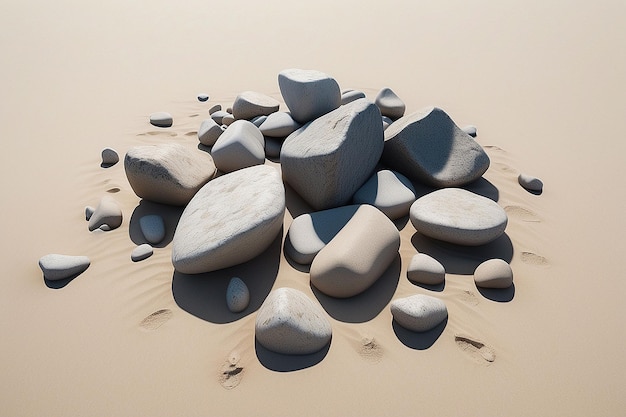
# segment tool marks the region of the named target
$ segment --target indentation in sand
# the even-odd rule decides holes
[[[497,146],[493,145],[484,145],[483,148],[488,149],[494,151],[503,152],[505,151],[501,148]]]
[[[155,330],[158,328],[171,318],[173,314],[171,310],[167,309],[161,309],[151,314],[142,320],[140,324],[140,327],[146,330],[151,330],[149,331]]]
[[[109,193],[116,193],[120,192],[120,188],[118,187],[114,187],[109,189],[106,191]]]
[[[521,260],[525,263],[533,265],[544,266],[550,265],[549,264],[548,260],[544,257],[540,255],[536,254],[532,252],[523,251],[521,254]]]
[[[383,349],[373,337],[368,337],[361,338],[360,345],[358,351],[359,355],[364,359],[371,362],[378,362],[382,359],[383,353]]]
[[[137,136],[157,136],[174,137],[178,135],[178,133],[170,131],[150,131],[146,132],[137,134]]]
[[[516,170],[510,166],[506,164],[502,163],[494,162],[496,163],[493,163],[494,168],[495,168],[503,172],[512,173],[516,173]]]
[[[521,206],[517,206],[513,205],[514,206],[507,206],[503,209],[506,211],[507,215],[518,218],[523,221],[528,222],[541,222],[537,214],[530,210]]]
[[[239,385],[244,371],[243,367],[239,365],[240,361],[240,356],[238,352],[234,351],[229,354],[228,358],[221,368],[219,376],[219,381],[222,386],[226,389],[232,389]]]
[[[476,294],[473,292],[468,290],[464,290],[461,294],[460,299],[465,302],[471,305],[478,305],[480,301]]]
[[[186,133],[185,132],[185,136],[197,136],[197,131],[190,131]]]
[[[495,352],[492,348],[484,344],[483,342],[469,336],[461,334],[455,334],[455,341],[458,347],[476,361],[480,363],[490,363],[494,362],[496,357]]]

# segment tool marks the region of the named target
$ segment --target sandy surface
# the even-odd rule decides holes
[[[37,4],[6,1],[0,14],[0,108],[2,211],[0,218],[2,265],[0,300],[0,414],[7,416],[328,415],[524,416],[528,415],[615,416],[626,410],[626,337],[623,331],[625,281],[623,271],[626,143],[622,127],[626,109],[626,7],[624,1],[576,2],[412,2],[297,2],[113,1],[102,3],[59,0]],[[108,169],[100,168],[100,150],[110,145],[122,155],[133,145],[173,141],[196,147],[196,130],[212,104],[230,105],[239,91],[256,90],[279,98],[277,72],[290,67],[319,69],[334,76],[343,88],[360,88],[372,99],[381,87],[392,87],[412,112],[430,104],[444,108],[459,125],[474,124],[492,162],[480,189],[497,199],[510,215],[505,237],[487,250],[510,260],[514,273],[515,289],[500,295],[476,290],[470,271],[486,254],[437,246],[417,236],[409,221],[402,229],[401,255],[373,290],[351,300],[330,300],[312,292],[306,272],[292,268],[277,241],[261,259],[233,270],[193,279],[175,274],[170,260],[171,234],[148,260],[133,264],[129,256],[137,241],[137,215],[152,209],[133,194],[120,163]],[[329,350],[311,358],[280,359],[254,346],[254,310],[270,290],[284,285],[300,289],[322,304],[332,321],[333,337]],[[449,320],[432,333],[416,337],[393,327],[388,305],[390,299],[417,293],[433,294],[448,303]],[[61,289],[47,287],[36,261],[46,253],[85,254],[93,260],[90,269]],[[431,291],[406,280],[407,262],[417,250],[433,253],[448,269],[445,286]],[[83,209],[109,193],[122,204],[124,225],[109,233],[89,233]],[[253,308],[240,315],[228,314],[222,294],[231,274],[238,274],[251,286]],[[529,194],[516,183],[519,171],[540,177],[545,185],[542,196]],[[150,112],[169,111],[176,118],[172,129],[158,129],[147,124]],[[291,192],[284,227],[305,208]],[[206,104],[195,100],[200,91],[212,96]],[[170,229],[176,222],[177,211],[166,213]]]

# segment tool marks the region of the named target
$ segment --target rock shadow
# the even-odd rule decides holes
[[[172,289],[174,300],[181,309],[203,320],[219,324],[234,322],[258,310],[271,290],[278,274],[281,254],[282,231],[262,254],[247,262],[231,267],[212,272],[190,275],[175,271],[172,280]],[[247,286],[250,293],[250,301],[248,307],[242,312],[234,313],[229,310],[226,303],[226,291],[231,277],[239,277]]]
[[[65,279],[53,280],[47,279],[44,275],[43,279],[46,286],[51,289],[61,289],[63,288],[84,272],[85,271],[82,272],[74,275]]]
[[[419,350],[425,350],[431,347],[439,338],[443,332],[449,319],[447,318],[434,328],[425,332],[414,332],[404,328],[394,320],[392,321],[392,325],[394,332],[399,340],[406,346],[412,349]]]
[[[172,240],[177,226],[183,211],[185,207],[180,207],[161,204],[142,199],[139,204],[134,210],[129,223],[129,236],[132,242],[138,245],[149,243],[152,247],[162,248],[167,246]],[[150,243],[144,236],[140,227],[139,219],[147,215],[158,215],[162,217],[165,225],[165,236],[163,240],[156,244]]]
[[[309,213],[315,211],[289,184],[283,181],[285,189],[286,208],[294,219],[302,214]]]
[[[512,301],[515,295],[515,284],[513,283],[510,287],[503,289],[498,289],[486,288],[476,287],[483,297],[493,301],[503,303]]]
[[[411,237],[411,242],[418,252],[427,254],[434,258],[444,266],[446,273],[464,275],[473,275],[476,268],[483,262],[490,259],[497,258],[502,259],[509,263],[513,257],[514,251],[512,243],[510,239],[506,233],[495,240],[484,245],[478,246],[464,246],[449,243],[430,238],[417,232]]]
[[[316,365],[324,359],[329,351],[332,340],[323,348],[319,351],[315,353],[307,355],[286,355],[273,352],[267,349],[258,342],[255,337],[255,349],[257,357],[262,365],[267,369],[278,372],[292,372],[308,368]]]
[[[494,201],[495,202],[499,202],[499,192],[498,188],[494,186],[491,182],[486,179],[482,177],[469,184],[459,187],[476,194],[485,197]]]
[[[312,285],[311,286],[313,293],[327,313],[332,317],[337,320],[349,323],[361,323],[369,321],[376,317],[390,302],[396,290],[399,280],[401,269],[401,259],[399,254],[387,269],[377,281],[369,288],[363,292],[355,296],[347,298],[336,298],[328,296],[320,291]]]
[[[445,288],[445,279],[442,283],[438,284],[426,284],[413,281],[409,280],[412,284],[433,292],[442,292]]]

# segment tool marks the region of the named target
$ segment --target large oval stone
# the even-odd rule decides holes
[[[420,294],[394,300],[390,305],[391,312],[395,321],[403,327],[414,332],[424,332],[432,329],[445,320],[448,314],[446,304],[441,300],[431,296]]]
[[[508,220],[506,213],[498,204],[491,200],[462,189],[454,188],[448,188],[435,191],[424,196],[415,201],[410,209],[410,220],[417,231],[422,234],[440,240],[461,245],[476,246],[488,243],[496,239],[504,233]]]
[[[315,353],[325,347],[330,341],[332,334],[332,328],[322,308],[303,293],[295,289],[283,287],[275,290],[270,293],[258,311],[255,324],[255,333],[257,341],[263,346],[269,350],[280,354],[299,355]]]
[[[276,237],[282,228],[285,205],[285,190],[278,171],[270,166],[260,165],[235,171],[212,180],[200,189],[184,210],[174,235],[172,247],[172,261],[176,270],[183,273],[192,274],[213,271],[243,263],[262,253]]]
[[[292,69],[287,69],[280,72],[278,76],[279,87],[284,100],[291,113],[292,118],[299,123],[305,123],[315,119],[339,107],[341,103],[341,92],[338,84],[335,79],[322,72],[314,70]]]
[[[262,165],[265,160],[264,137],[258,128],[253,124],[246,120],[237,120],[232,123],[216,141],[211,151],[212,156],[216,167],[223,172],[231,172],[239,169],[257,165]]]

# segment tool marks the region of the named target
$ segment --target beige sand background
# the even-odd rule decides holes
[[[370,1],[260,2],[82,1],[26,2],[4,1],[0,12],[0,168],[2,189],[0,303],[0,414],[4,416],[250,416],[254,415],[401,416],[525,416],[529,415],[618,416],[625,411],[626,366],[624,245],[626,73],[626,4],[622,1],[502,1],[374,2]],[[108,169],[100,168],[100,149],[111,145],[123,155],[133,145],[174,141],[196,147],[195,132],[212,104],[230,105],[238,92],[251,89],[278,97],[277,72],[290,67],[319,69],[333,75],[343,88],[360,88],[372,98],[381,87],[390,86],[405,100],[409,112],[431,104],[444,108],[459,125],[475,124],[493,162],[483,185],[509,213],[508,244],[493,249],[510,256],[516,287],[504,296],[479,293],[466,271],[481,255],[431,248],[455,274],[448,274],[443,292],[412,285],[406,278],[406,263],[416,251],[410,222],[402,230],[401,258],[372,292],[343,304],[321,298],[335,330],[329,351],[311,362],[279,361],[254,347],[254,312],[229,316],[221,299],[229,274],[239,273],[252,288],[254,305],[273,287],[293,286],[315,298],[305,272],[294,270],[281,254],[278,241],[259,262],[233,272],[192,280],[173,274],[168,244],[144,262],[132,263],[129,257],[137,239],[135,215],[145,210],[125,179],[122,163]],[[433,294],[447,301],[450,319],[439,334],[415,338],[393,330],[388,300],[415,293]],[[36,262],[46,253],[85,254],[93,260],[90,269],[61,289],[47,287]],[[122,204],[125,217],[122,227],[109,233],[89,233],[82,209],[110,193]],[[546,185],[540,197],[520,189],[515,178],[520,171],[541,177]],[[454,341],[459,332],[482,341],[497,354],[494,363],[486,362],[473,346]],[[150,127],[147,115],[160,110],[172,112],[176,124],[167,131]],[[302,208],[291,194],[285,227]],[[202,91],[212,96],[208,103],[199,103],[195,97]]]

